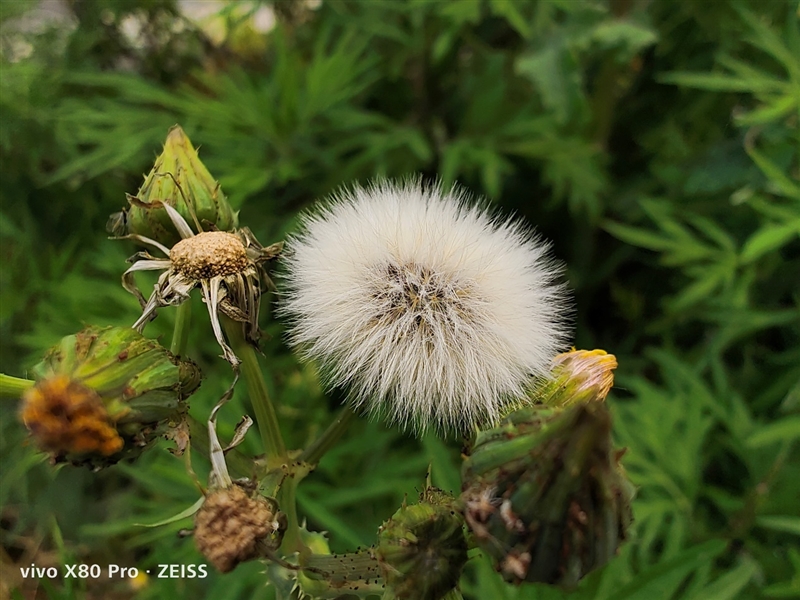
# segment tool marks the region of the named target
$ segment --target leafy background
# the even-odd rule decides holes
[[[130,324],[137,314],[137,302],[118,285],[130,247],[106,239],[105,220],[137,189],[172,124],[181,123],[249,227],[266,245],[292,231],[299,210],[348,182],[416,174],[459,184],[532,222],[566,264],[576,303],[575,345],[605,348],[618,356],[617,386],[611,397],[617,442],[629,448],[623,463],[638,488],[632,539],[613,562],[570,592],[534,585],[507,587],[482,558],[471,560],[461,585],[467,599],[711,599],[800,597],[799,437],[800,433],[800,17],[797,2],[760,0],[719,2],[457,0],[193,3],[168,0],[76,0],[43,3],[18,0],[0,5],[1,94],[0,325],[2,371],[22,377],[48,346],[86,324]],[[176,534],[189,520],[158,528],[141,528],[191,506],[198,493],[182,464],[159,446],[136,462],[96,473],[50,466],[27,442],[12,400],[2,400],[0,436],[0,594],[21,598],[270,598],[261,564],[242,564],[233,574],[200,580],[149,578],[140,589],[118,581],[22,581],[18,566],[91,562],[151,568],[160,563],[203,563],[192,542]],[[300,507],[312,528],[328,531],[335,551],[370,544],[380,523],[421,486],[429,462],[438,486],[458,490],[459,440],[416,439],[363,420],[300,487]],[[339,400],[324,397],[310,368],[300,366],[281,344],[281,326],[265,314],[266,370],[290,446],[303,447],[332,418]],[[194,356],[208,375],[191,411],[202,420],[226,385],[226,371],[206,327],[197,320],[191,338]],[[228,436],[249,402],[239,393],[221,414],[222,436]],[[165,309],[147,334],[169,336],[173,315]],[[257,436],[248,436],[245,452],[260,453]],[[203,480],[209,467],[196,458],[194,467]]]

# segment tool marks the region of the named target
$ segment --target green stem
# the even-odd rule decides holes
[[[368,550],[353,553],[334,555],[310,554],[300,559],[300,565],[306,569],[301,591],[311,597],[328,599],[342,597],[344,593],[364,598],[385,593],[382,571],[378,562]]]
[[[278,505],[287,517],[287,528],[284,534],[281,546],[282,552],[286,555],[298,552],[302,554],[309,552],[307,548],[300,537],[300,531],[299,520],[297,511],[296,490],[298,482],[292,476],[284,481],[278,493]]]
[[[0,374],[0,396],[6,396],[12,398],[20,398],[24,392],[33,386],[36,382],[29,380],[15,377],[4,374]]]
[[[187,300],[178,306],[176,319],[171,342],[170,351],[175,357],[182,357],[187,346],[191,319],[191,301]]]
[[[356,419],[357,415],[349,406],[345,406],[340,412],[335,419],[322,434],[307,448],[303,451],[298,460],[302,462],[313,464],[317,464],[327,451],[337,443],[349,427],[352,422]]]
[[[287,463],[288,459],[277,416],[274,406],[270,398],[255,350],[245,339],[242,324],[220,315],[221,321],[232,350],[242,362],[240,367],[246,383],[266,454],[268,466],[272,467]]]

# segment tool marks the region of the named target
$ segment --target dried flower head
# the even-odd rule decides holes
[[[445,191],[413,182],[397,185],[385,182],[344,192],[304,218],[302,231],[290,242],[291,253],[286,257],[286,294],[280,312],[289,318],[289,341],[307,359],[318,360],[328,386],[348,385],[352,404],[382,413],[391,421],[423,430],[428,426],[464,430],[476,424],[496,421],[508,404],[523,396],[532,375],[545,374],[566,333],[564,290],[556,281],[560,270],[548,256],[547,248],[523,222],[500,218],[475,205],[460,190]]]
[[[159,436],[170,432],[186,410],[186,399],[199,385],[201,375],[192,363],[178,360],[157,343],[126,327],[88,327],[76,334],[63,338],[33,370],[38,382],[24,394],[19,414],[39,447],[51,453],[55,460],[67,459],[77,464],[100,467],[113,463],[123,457],[134,457]]]
[[[57,375],[39,382],[25,394],[20,417],[43,449],[58,453],[96,453],[106,457],[121,451],[124,445],[102,400],[97,392],[86,386],[63,375]]]
[[[611,416],[605,402],[585,402],[558,408],[539,405],[528,406],[506,415],[498,427],[480,432],[467,451],[462,469],[462,504],[466,521],[477,543],[493,561],[506,580],[516,583],[525,581],[572,586],[590,572],[612,559],[627,536],[632,517],[630,505],[635,491],[619,461],[622,452],[613,448],[611,436]]]
[[[209,492],[202,506],[195,516],[195,542],[201,553],[221,572],[225,573],[234,569],[239,563],[257,558],[267,551],[274,551],[279,547],[285,525],[274,501],[263,497],[255,493],[249,493],[236,483],[228,487],[215,489]]]
[[[247,227],[232,231],[200,231],[196,234],[183,217],[170,205],[151,201],[148,207],[165,209],[181,239],[169,249],[155,240],[136,234],[124,236],[160,250],[166,257],[160,258],[141,251],[128,260],[134,264],[123,274],[122,280],[124,288],[138,297],[143,308],[142,314],[132,327],[141,332],[160,307],[178,305],[187,300],[191,291],[198,286],[202,289],[203,299],[207,306],[215,336],[223,351],[224,358],[236,368],[240,362],[225,340],[219,318],[219,312],[245,325],[245,338],[253,344],[258,344],[260,333],[258,322],[262,284],[270,282],[263,265],[278,255],[282,247],[282,242],[263,248]],[[135,284],[133,273],[144,270],[164,270],[151,295],[147,300]]]

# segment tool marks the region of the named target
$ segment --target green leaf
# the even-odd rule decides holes
[[[601,227],[622,241],[632,245],[655,251],[665,251],[670,249],[674,246],[672,241],[657,234],[651,230],[634,227],[611,221],[604,221]]]
[[[509,0],[490,0],[490,8],[493,14],[503,16],[509,23],[522,37],[528,39],[531,35],[531,28],[523,15],[519,10],[519,6],[525,6],[520,3]]]
[[[593,41],[604,47],[609,48],[621,46],[625,50],[623,58],[628,60],[645,48],[654,44],[659,38],[653,29],[632,21],[617,19],[603,21],[593,29],[592,36]]]
[[[703,89],[711,91],[744,92],[765,92],[774,93],[789,92],[788,86],[782,81],[770,78],[752,79],[744,79],[726,74],[685,72],[676,71],[657,78],[660,83],[674,84],[679,86]]]
[[[569,114],[569,108],[573,103],[572,99],[580,93],[579,88],[580,81],[569,81],[571,69],[565,64],[565,54],[560,45],[552,43],[538,51],[520,56],[515,63],[515,71],[535,84],[536,88],[542,99],[543,104],[555,114],[557,121],[564,122]]]
[[[781,515],[764,515],[757,517],[756,522],[758,526],[772,530],[789,533],[800,536],[800,517]]]
[[[702,565],[722,552],[728,544],[722,540],[712,540],[702,544],[688,549],[671,559],[662,562],[640,574],[633,581],[616,591],[613,600],[669,600],[687,576]]]
[[[790,198],[800,200],[800,186],[794,182],[776,165],[764,155],[753,147],[746,145],[746,151],[759,168],[769,179],[771,183],[775,185],[777,193]]]
[[[150,528],[159,527],[193,516],[201,507],[206,498],[202,495],[193,505],[173,516],[151,524],[139,523],[132,523],[133,526]]]
[[[745,445],[750,448],[757,448],[780,442],[792,441],[800,437],[800,415],[793,415],[763,426],[745,440]]]
[[[713,293],[724,281],[727,274],[724,270],[718,269],[706,273],[684,289],[668,302],[670,312],[679,312],[707,298],[711,297]]]
[[[740,255],[740,261],[744,264],[748,264],[781,247],[800,234],[800,217],[796,221],[783,224],[769,224],[764,226],[753,234],[748,239],[743,246]]]
[[[743,562],[735,568],[720,577],[691,596],[688,600],[733,600],[751,580],[758,570],[758,563],[750,559]]]

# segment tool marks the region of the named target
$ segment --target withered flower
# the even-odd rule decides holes
[[[199,386],[200,373],[192,363],[178,360],[156,342],[145,338],[132,329],[123,327],[89,327],[74,335],[68,336],[48,352],[43,362],[33,368],[38,382],[24,394],[19,414],[40,448],[51,453],[54,459],[97,467],[114,463],[124,457],[134,457],[159,436],[169,432],[172,425],[179,422],[186,409],[185,399]]]
[[[241,362],[224,339],[219,318],[220,312],[233,320],[244,324],[246,340],[257,346],[260,335],[258,323],[262,285],[271,285],[264,264],[278,256],[283,246],[282,242],[263,248],[247,227],[230,231],[193,231],[184,218],[168,204],[152,201],[147,206],[165,209],[181,239],[169,249],[159,242],[138,234],[124,236],[152,247],[165,254],[164,258],[153,256],[148,251],[139,252],[128,260],[134,264],[122,275],[122,286],[138,298],[143,308],[142,314],[132,327],[141,332],[160,307],[178,305],[186,301],[194,288],[200,287],[210,316],[214,334],[223,351],[223,357],[235,368]],[[133,273],[147,270],[163,270],[151,295],[146,299],[135,282]]]

